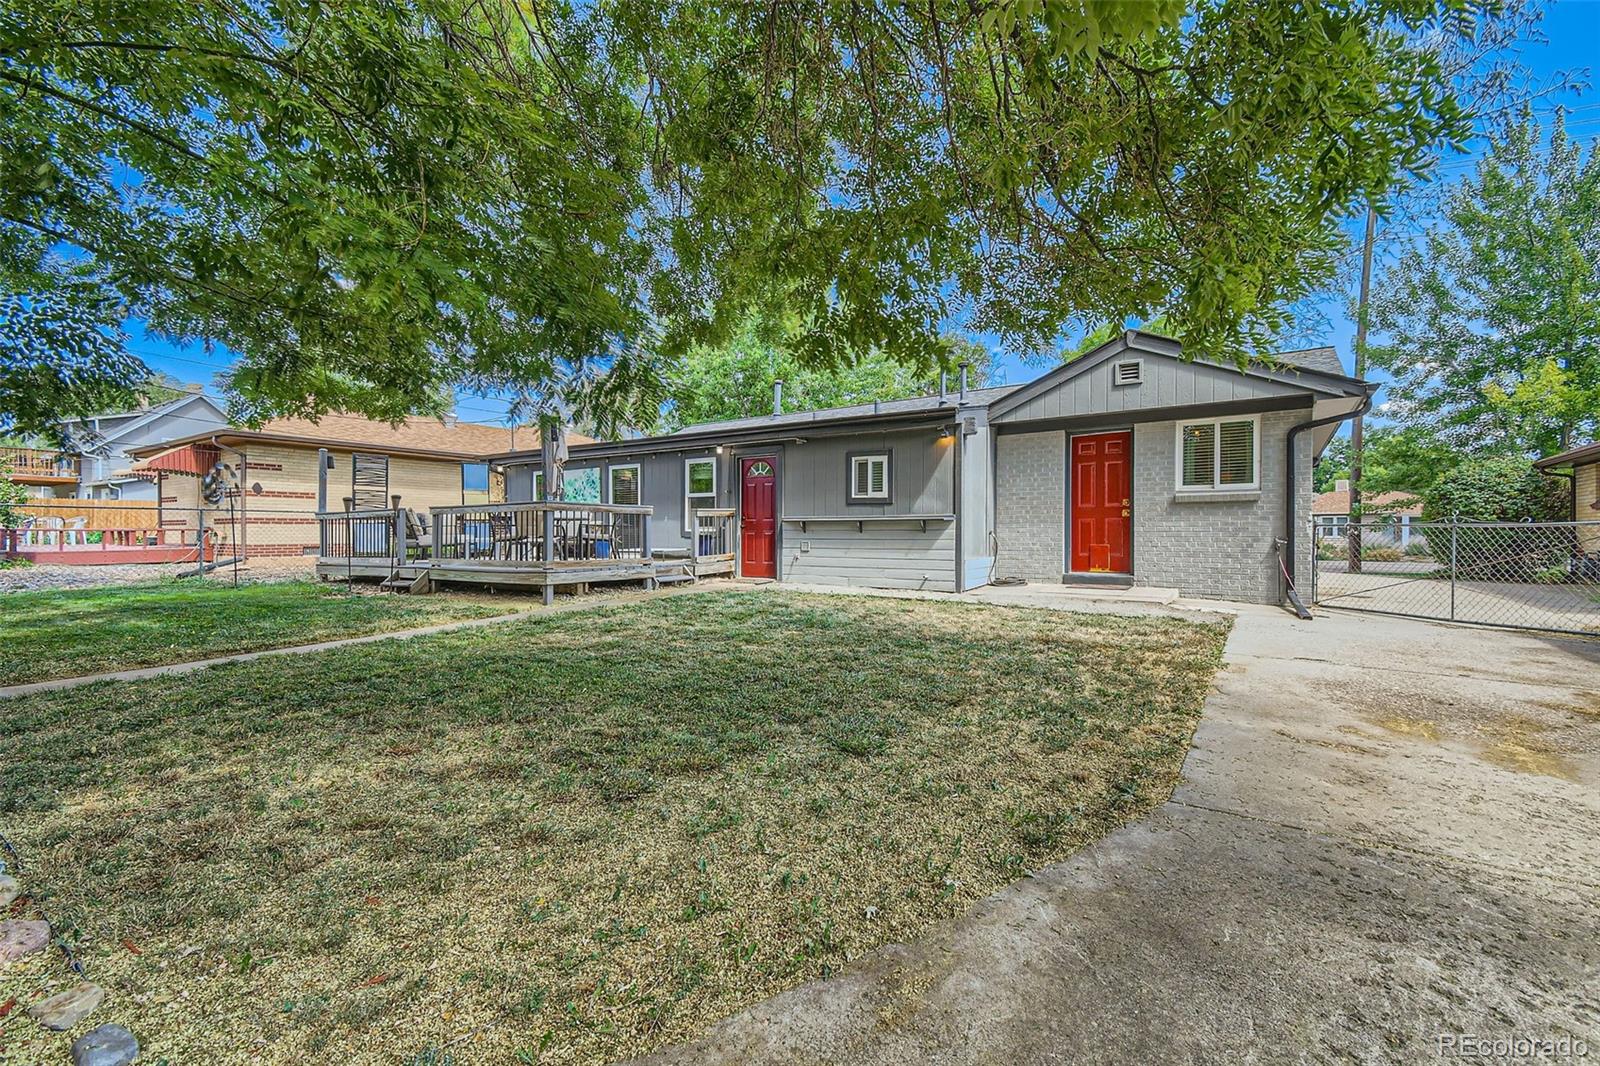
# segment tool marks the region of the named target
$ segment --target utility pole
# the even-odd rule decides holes
[[[1358,414],[1352,422],[1349,504],[1349,524],[1347,528],[1347,570],[1353,574],[1362,571],[1361,499],[1361,484],[1363,453],[1363,418]],[[1366,346],[1370,313],[1369,305],[1372,268],[1376,229],[1376,213],[1369,204],[1366,217],[1359,288],[1354,353],[1354,377],[1364,378],[1367,360]]]

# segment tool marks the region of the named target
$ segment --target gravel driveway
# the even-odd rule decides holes
[[[655,1056],[657,1063],[1418,1062],[1450,1057],[1466,1038],[1585,1039],[1592,1062],[1600,1052],[1600,643],[1330,613],[1306,624],[1271,608],[1243,608],[1175,798],[1149,818],[988,899],[922,941],[873,952],[837,978],[801,987],[726,1021],[700,1042]]]
[[[193,562],[181,564],[71,566],[48,564],[0,569],[0,593],[49,589],[86,588],[146,583],[174,579],[179,572],[195,568]],[[239,567],[240,580],[289,580],[311,578],[315,563],[313,556],[252,559]],[[232,581],[232,568],[220,568],[205,575],[208,580]]]

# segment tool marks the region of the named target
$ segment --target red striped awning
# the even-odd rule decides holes
[[[165,473],[201,477],[211,470],[220,460],[219,450],[212,446],[191,443],[171,448],[156,454],[132,467],[130,472],[136,475]]]

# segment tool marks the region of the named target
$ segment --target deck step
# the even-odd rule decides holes
[[[686,573],[679,572],[677,573],[658,573],[656,579],[659,584],[674,584],[688,582],[694,582],[696,579],[694,575]]]
[[[413,575],[395,574],[385,579],[379,583],[379,589],[384,591],[423,594],[431,592],[431,574],[425,570],[419,574]]]

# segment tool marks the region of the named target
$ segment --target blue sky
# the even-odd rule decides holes
[[[1574,77],[1584,88],[1551,95],[1541,100],[1537,108],[1546,114],[1559,105],[1569,108],[1568,130],[1573,136],[1588,143],[1600,138],[1600,89],[1594,42],[1600,41],[1600,0],[1562,0],[1548,5],[1543,23],[1544,42],[1528,44],[1521,57],[1535,83],[1543,83],[1561,73]],[[209,355],[198,345],[179,347],[145,333],[138,321],[129,322],[130,346],[151,367],[186,382],[201,382],[209,387],[216,373],[225,369],[232,356],[224,349]],[[1348,371],[1352,366],[1353,323],[1347,314],[1344,297],[1323,301],[1320,306],[1329,323],[1329,330],[1315,341],[1335,345]],[[1000,348],[995,338],[979,335],[975,338],[998,350],[997,375],[1000,381],[1014,383],[1031,379],[1041,371],[1037,366],[1025,366],[1018,354]],[[489,422],[502,421],[506,405],[490,398],[461,394],[457,408],[464,419]],[[1471,156],[1481,146],[1474,146],[1470,154],[1445,163],[1441,180],[1457,179],[1471,167]],[[1355,218],[1347,224],[1352,237],[1358,237],[1361,221]]]

